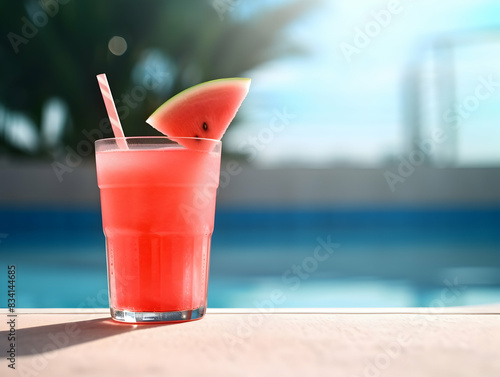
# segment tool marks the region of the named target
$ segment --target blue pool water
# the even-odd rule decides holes
[[[463,209],[331,210],[251,210],[219,209],[216,218],[216,230],[213,235],[209,289],[209,307],[393,307],[473,305],[500,302],[500,208],[490,209]],[[99,210],[24,210],[3,208],[0,212],[0,250],[3,265],[16,265],[17,307],[107,307],[105,251]],[[6,283],[0,286],[0,296],[6,297]],[[0,304],[6,306],[6,298]]]

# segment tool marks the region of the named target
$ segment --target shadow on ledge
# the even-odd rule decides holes
[[[101,318],[72,322],[67,322],[56,324],[25,328],[20,328],[15,330],[16,355],[21,356],[32,355],[53,352],[68,347],[109,337],[129,332],[150,329],[155,327],[173,325],[168,323],[158,324],[145,324],[141,325],[133,324],[119,323],[114,321],[110,318]],[[9,331],[0,331],[0,338],[5,341],[8,339]],[[22,315],[16,318],[16,327],[22,317]],[[7,317],[7,322],[11,318]]]

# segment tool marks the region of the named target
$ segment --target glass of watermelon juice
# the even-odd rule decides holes
[[[214,223],[216,192],[219,183],[221,142],[217,140],[194,138],[175,138],[175,141],[166,137],[130,137],[122,139],[111,138],[96,141],[96,156],[97,178],[100,191],[103,227],[106,240],[109,298],[111,315],[116,321],[137,323],[189,321],[203,317],[206,309],[210,246]],[[127,148],[123,148],[125,139]]]

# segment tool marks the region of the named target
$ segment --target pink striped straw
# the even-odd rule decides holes
[[[112,128],[115,138],[118,138],[117,143],[120,149],[128,149],[127,142],[123,139],[118,139],[125,137],[114,102],[106,75],[107,74],[98,74],[97,78],[104,101],[105,105]]]

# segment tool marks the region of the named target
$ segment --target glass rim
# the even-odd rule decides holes
[[[96,138],[95,143],[103,141],[107,141],[122,140],[126,141],[151,139],[152,140],[167,140],[175,142],[175,140],[194,140],[207,141],[212,142],[221,143],[221,140],[207,138],[197,137],[180,137],[158,136],[130,136],[128,137],[112,137],[97,139]]]

